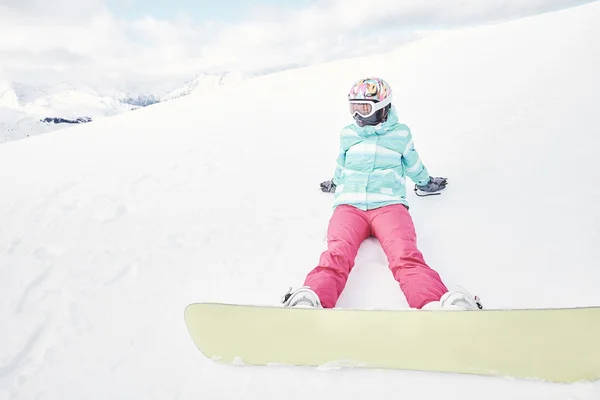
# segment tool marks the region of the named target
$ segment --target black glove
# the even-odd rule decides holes
[[[336,189],[336,186],[331,179],[327,181],[321,182],[320,185],[321,191],[329,193],[334,193]]]
[[[430,192],[428,193],[438,192],[442,190],[446,187],[447,183],[447,179],[440,177],[430,177],[429,182],[424,185],[415,185],[415,193],[418,189],[424,192]],[[435,193],[438,194],[440,193]]]

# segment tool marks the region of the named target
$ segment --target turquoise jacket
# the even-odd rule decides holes
[[[340,143],[340,148],[333,180],[336,185],[334,208],[343,204],[351,205],[363,210],[369,210],[392,204],[403,204],[408,207],[408,203],[406,199],[406,176],[418,184],[426,184],[429,179],[429,174],[414,147],[411,131],[406,125],[399,123],[396,109],[392,105],[387,121],[377,126],[370,126],[360,127],[354,123],[345,127],[341,132]]]

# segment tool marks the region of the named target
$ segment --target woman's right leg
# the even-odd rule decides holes
[[[307,275],[304,285],[310,287],[319,297],[321,303],[324,308],[334,308],[344,288],[349,274],[354,265],[356,255],[362,242],[370,236],[370,226],[365,212],[357,208],[346,205],[339,205],[335,210],[330,220],[327,235],[328,248],[321,254],[318,266]]]

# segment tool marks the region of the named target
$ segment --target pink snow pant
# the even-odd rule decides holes
[[[388,259],[389,267],[405,296],[411,308],[420,308],[429,302],[438,300],[448,290],[437,273],[426,264],[421,253],[416,247],[416,235],[412,219],[406,207],[399,204],[366,211],[347,205],[337,206],[330,220],[327,234],[328,248],[322,253],[318,266],[307,275],[304,285],[309,287],[317,293],[324,308],[333,308],[344,288],[349,274],[352,268],[361,243],[370,236],[377,237]]]

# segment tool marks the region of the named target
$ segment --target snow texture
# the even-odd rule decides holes
[[[323,250],[333,196],[320,192],[317,184],[334,173],[340,127],[350,121],[345,97],[352,80],[368,75],[381,75],[392,84],[401,120],[412,129],[417,149],[433,176],[447,176],[450,184],[442,196],[420,198],[408,193],[421,251],[449,286],[461,285],[480,296],[486,308],[564,307],[600,305],[598,256],[600,191],[598,170],[600,79],[600,2],[496,25],[443,32],[383,54],[291,70],[216,89],[212,97],[190,96],[0,146],[0,399],[344,399],[387,398],[465,400],[600,399],[600,382],[558,384],[510,379],[415,372],[348,369],[322,371],[316,368],[225,366],[206,359],[193,344],[184,325],[183,310],[190,302],[209,301],[276,305],[289,286],[299,287]],[[345,308],[407,308],[406,300],[392,277],[379,243],[371,237],[362,246],[338,306]],[[452,346],[452,338],[439,331],[439,338]],[[2,102],[15,102],[10,93]]]

